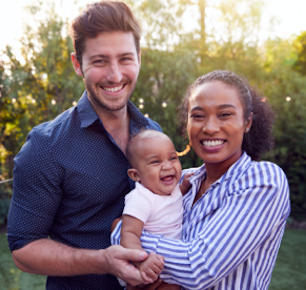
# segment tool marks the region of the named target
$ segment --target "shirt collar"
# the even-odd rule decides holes
[[[249,155],[248,156],[246,152],[243,152],[243,153],[239,159],[233,164],[232,163],[231,167],[213,184],[222,183],[228,179],[234,174],[237,175],[240,171],[244,171],[247,167],[249,167],[251,163],[251,159]],[[190,177],[190,182],[192,182],[194,178],[196,181],[200,176],[202,181],[204,179],[206,175],[206,171],[205,164],[204,164],[196,170],[194,176]]]
[[[80,118],[82,128],[87,127],[93,124],[95,121],[99,119],[99,118],[88,99],[87,94],[87,92],[86,89],[78,102],[77,106],[77,110]]]
[[[87,127],[91,125],[97,120],[99,120],[99,118],[88,99],[87,94],[87,90],[85,90],[77,105],[77,110],[80,117],[81,125],[82,128]],[[146,127],[149,125],[148,121],[136,107],[133,103],[129,100],[127,104],[127,107],[130,119],[130,130],[133,134],[135,130],[138,131],[142,128]]]

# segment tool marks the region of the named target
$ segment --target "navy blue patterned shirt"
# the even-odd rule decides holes
[[[124,154],[107,131],[88,100],[86,90],[76,106],[64,112],[52,121],[37,126],[30,132],[25,143],[15,158],[14,177],[14,187],[12,201],[8,217],[8,239],[11,250],[19,249],[29,242],[47,237],[73,247],[91,249],[102,249],[110,246],[110,229],[112,221],[121,215],[124,204],[124,196],[134,187],[134,183],[127,177],[127,171],[129,164]],[[47,289],[80,289],[85,290],[122,289],[113,275],[84,275],[71,277],[48,277],[47,284]],[[162,130],[156,122],[144,117],[129,100],[128,105],[128,111],[130,118],[130,135],[143,128]]]

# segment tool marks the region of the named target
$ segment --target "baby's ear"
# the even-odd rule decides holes
[[[129,169],[127,171],[128,176],[134,181],[140,182],[138,181],[140,181],[140,177],[138,173],[137,169],[133,168]]]

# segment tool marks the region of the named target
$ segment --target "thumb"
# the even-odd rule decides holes
[[[143,250],[131,249],[125,249],[124,254],[123,252],[124,259],[134,262],[140,262],[145,260],[148,256],[147,252]]]

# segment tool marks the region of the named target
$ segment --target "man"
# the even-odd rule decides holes
[[[14,178],[14,192],[8,219],[8,239],[15,264],[23,271],[49,276],[47,282],[47,289],[122,289],[113,275],[117,276],[133,285],[143,283],[139,271],[128,261],[141,261],[147,259],[147,253],[143,251],[125,249],[120,246],[110,246],[109,238],[112,221],[121,215],[125,195],[135,186],[127,176],[128,162],[125,156],[126,146],[130,135],[144,128],[160,130],[159,125],[151,120],[144,117],[129,100],[136,84],[140,67],[140,28],[129,7],[122,2],[104,1],[89,5],[71,24],[71,34],[75,51],[71,56],[76,73],[83,78],[86,90],[76,106],[64,112],[52,121],[37,126],[30,132],[24,145],[15,159]]]

